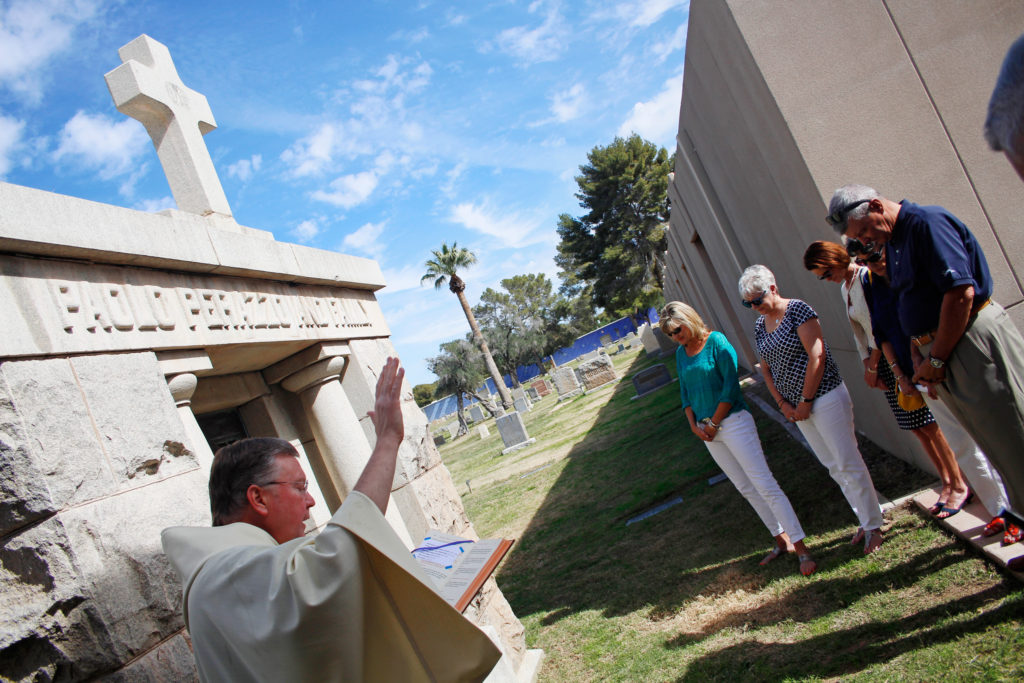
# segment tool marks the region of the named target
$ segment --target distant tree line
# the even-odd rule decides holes
[[[673,169],[674,157],[636,134],[592,149],[575,179],[579,190],[575,195],[586,213],[578,217],[561,214],[557,227],[560,238],[555,259],[561,283],[558,288],[543,274],[520,274],[501,280],[500,290],[486,288],[477,304],[470,307],[463,293],[466,285],[456,272],[477,261],[474,254],[453,244],[432,252],[423,281],[431,280],[439,290],[445,283],[458,297],[472,329],[466,338],[442,344],[439,355],[427,360],[428,367],[439,379],[434,384],[414,386],[414,396],[421,407],[440,397],[456,394],[461,434],[467,429],[462,409],[465,395],[475,396],[493,414],[500,409],[475,393],[488,375],[498,384],[503,409],[509,409],[504,383],[496,375],[509,374],[515,386],[519,385],[516,369],[534,363],[544,370],[543,359],[559,349],[571,345],[576,338],[615,319],[630,315],[638,324],[647,318],[647,309],[661,305],[665,270],[666,230],[669,218],[668,175]]]

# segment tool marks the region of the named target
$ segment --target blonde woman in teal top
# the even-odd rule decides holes
[[[683,302],[669,302],[660,313],[660,328],[678,344],[676,359],[682,406],[693,434],[704,442],[712,458],[753,508],[775,540],[776,545],[759,564],[764,565],[786,553],[797,553],[802,574],[809,577],[816,569],[816,564],[803,541],[805,535],[790,502],[779,486],[767,465],[753,419],[744,400],[738,381],[736,352],[723,333],[709,330],[694,309]]]

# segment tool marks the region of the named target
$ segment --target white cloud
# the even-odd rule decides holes
[[[308,219],[299,223],[290,233],[302,243],[307,243],[314,239],[320,232],[320,228],[317,219]]]
[[[425,271],[425,266],[412,264],[398,269],[383,269],[383,275],[387,286],[378,292],[378,296],[383,295],[390,295],[405,291],[415,290],[421,287],[421,278]],[[422,304],[416,304],[414,310],[422,313]]]
[[[177,205],[173,198],[169,196],[166,196],[154,199],[147,199],[136,202],[133,206],[134,209],[146,212],[153,213],[168,209],[176,209]]]
[[[255,154],[249,159],[242,159],[232,164],[227,167],[227,175],[237,178],[243,182],[247,182],[255,172],[258,172],[262,164],[262,156],[259,154]]]
[[[494,209],[486,203],[478,204],[465,202],[452,207],[448,220],[462,225],[468,229],[496,239],[506,246],[523,246],[543,241],[544,237],[534,234],[541,225],[541,220],[524,218],[512,211]]]
[[[22,132],[24,126],[24,122],[14,118],[6,117],[0,114],[0,177],[3,177],[10,169],[13,164],[11,158],[19,146]]]
[[[384,222],[378,223],[366,223],[354,232],[345,236],[342,243],[342,250],[351,249],[362,253],[376,259],[380,258],[383,253],[385,246],[379,239],[385,226]]]
[[[334,124],[324,124],[310,135],[297,141],[289,148],[282,153],[281,158],[285,163],[291,165],[293,175],[299,177],[319,174],[328,167],[331,162],[340,135]]]
[[[15,0],[0,4],[0,85],[5,85],[15,92],[23,96],[26,104],[38,104],[42,95],[40,76],[44,71],[50,58],[69,47],[74,29],[77,25],[91,18],[95,11],[95,3],[85,0]]]
[[[98,171],[101,178],[107,180],[130,173],[138,167],[137,160],[149,143],[149,139],[142,125],[133,119],[123,119],[115,121],[101,114],[91,115],[79,110],[72,119],[68,121],[60,132],[58,146],[53,155],[55,161],[69,159],[87,169]]]
[[[558,122],[563,123],[577,118],[581,113],[586,101],[586,93],[582,84],[578,83],[566,90],[554,94],[552,103],[551,110]]]
[[[525,64],[532,64],[556,60],[567,47],[570,35],[556,8],[551,8],[541,24],[533,28],[526,26],[514,27],[501,31],[495,39],[499,49]],[[533,3],[530,7],[531,14],[539,9],[539,3]]]
[[[364,202],[378,185],[379,179],[374,171],[364,171],[359,173],[342,176],[337,178],[330,183],[330,191],[316,190],[310,195],[314,199],[325,202],[348,209]]]
[[[662,90],[650,100],[636,103],[623,123],[618,130],[617,135],[626,137],[635,132],[646,139],[661,145],[670,145],[677,131],[682,87],[682,71],[666,81]]]
[[[631,26],[644,28],[656,22],[667,12],[678,7],[689,6],[689,0],[637,0],[633,2],[620,4],[617,8],[617,12],[620,18],[628,21]]]
[[[421,27],[414,30],[399,30],[389,36],[389,40],[401,42],[407,44],[416,44],[422,42],[430,37],[430,33],[427,27]]]
[[[685,22],[678,26],[672,35],[668,36],[665,40],[656,42],[652,44],[651,49],[656,59],[656,63],[661,64],[672,54],[677,51],[684,49],[687,35],[688,24]]]

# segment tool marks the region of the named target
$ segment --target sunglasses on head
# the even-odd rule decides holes
[[[837,209],[827,216],[825,220],[830,225],[834,227],[843,225],[845,223],[847,215],[855,208],[870,201],[870,199],[862,199],[849,204],[841,208]]]
[[[760,296],[751,300],[741,299],[741,303],[744,307],[749,308],[760,306],[763,302],[766,293],[762,292]]]

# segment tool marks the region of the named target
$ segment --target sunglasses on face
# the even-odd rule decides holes
[[[678,335],[682,332],[684,328],[683,326],[680,326],[670,331],[669,334],[670,337],[674,337]]]
[[[857,257],[854,262],[860,265],[864,265],[870,263],[875,263],[881,260],[883,256],[883,252],[879,251],[877,252],[873,252]]]
[[[847,205],[841,208],[837,209],[826,217],[826,222],[833,227],[844,225],[847,215],[855,208],[870,201],[870,199],[862,199]]]
[[[741,299],[741,303],[744,307],[748,308],[752,308],[758,306],[762,304],[765,297],[765,293],[763,291],[759,297],[749,300]]]
[[[824,280],[831,278],[832,274],[830,269],[825,271],[821,274],[817,276],[817,277],[819,281]]]

